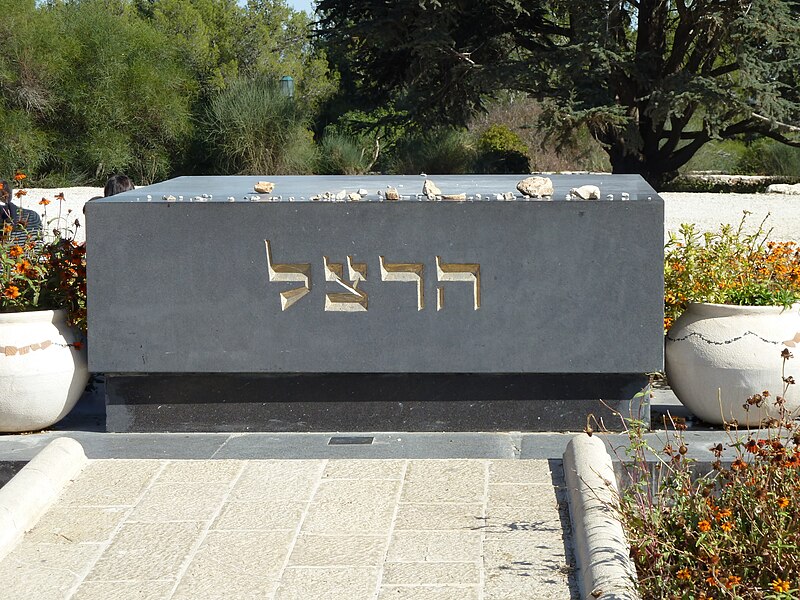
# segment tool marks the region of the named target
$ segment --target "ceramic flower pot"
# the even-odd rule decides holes
[[[77,340],[75,331],[67,325],[65,310],[0,313],[0,432],[19,432],[37,430],[47,427],[59,421],[72,409],[85,389],[89,376],[85,347],[77,348],[72,345]]]
[[[697,417],[709,423],[720,424],[734,420],[745,426],[757,426],[767,418],[779,416],[774,400],[780,395],[787,397],[786,410],[797,412],[800,405],[800,391],[792,384],[784,396],[783,391],[781,352],[787,348],[796,356],[785,363],[785,375],[800,380],[800,348],[794,348],[800,340],[800,303],[788,308],[772,306],[744,306],[698,303],[692,303],[675,323],[666,336],[665,365],[668,383],[680,401]],[[763,406],[744,409],[748,397],[766,391],[770,393]]]

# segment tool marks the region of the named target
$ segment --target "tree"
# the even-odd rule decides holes
[[[424,124],[462,124],[500,90],[522,91],[545,102],[544,123],[554,133],[565,133],[584,123],[608,153],[614,173],[640,173],[657,187],[670,178],[708,141],[747,134],[762,135],[797,146],[800,117],[800,4],[795,0],[583,0],[455,0],[447,3],[436,0],[319,0],[319,35],[330,48],[329,53],[345,64],[343,90],[378,107],[393,102],[399,113]]]

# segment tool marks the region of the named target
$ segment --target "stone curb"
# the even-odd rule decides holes
[[[0,560],[13,550],[26,532],[33,528],[41,517],[60,495],[66,484],[80,473],[88,462],[81,445],[75,439],[62,437],[52,441],[43,449],[4,486],[0,490]]]
[[[581,434],[571,439],[562,458],[567,490],[577,566],[577,577],[582,600],[640,600],[635,583],[636,577],[635,568],[629,556],[629,548],[622,526],[613,509],[619,495],[611,459],[602,440],[598,437]]]

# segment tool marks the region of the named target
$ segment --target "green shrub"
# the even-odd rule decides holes
[[[222,173],[256,174],[312,174],[316,161],[316,152],[311,131],[307,127],[309,118],[300,104],[280,93],[276,82],[269,78],[259,77],[250,79],[237,79],[213,98],[209,108],[207,123],[211,148],[217,153]]]
[[[370,149],[365,141],[355,137],[342,134],[331,133],[325,135],[320,142],[318,150],[319,157],[316,170],[317,173],[335,175],[359,175],[367,173],[372,166],[374,150]]]
[[[749,145],[741,156],[737,166],[738,172],[759,175],[790,176],[800,176],[800,148],[791,147],[771,139],[761,139]]]
[[[706,172],[730,174],[741,173],[739,164],[747,149],[746,143],[738,140],[712,140],[701,147],[690,160],[680,171],[685,173],[696,172]]]
[[[429,132],[409,135],[400,140],[392,150],[386,162],[386,170],[391,173],[402,174],[418,174],[423,172],[433,174],[461,174],[473,171],[476,154],[471,142],[469,133],[464,130],[454,129],[437,129]]]
[[[530,173],[530,162],[528,156],[528,147],[517,134],[504,125],[496,124],[487,128],[480,137],[478,141],[479,155],[476,162],[476,168],[479,172],[490,173]]]

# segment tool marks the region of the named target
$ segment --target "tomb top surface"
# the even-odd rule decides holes
[[[96,201],[109,203],[132,202],[156,202],[175,201],[223,202],[260,200],[267,202],[286,201],[309,202],[316,198],[324,198],[327,193],[332,201],[337,194],[361,192],[362,201],[381,201],[386,188],[392,187],[398,191],[401,201],[428,201],[421,191],[426,177],[432,180],[444,195],[465,194],[468,201],[495,201],[498,195],[513,193],[513,199],[507,195],[506,200],[517,201],[538,200],[523,196],[516,188],[518,182],[533,175],[528,174],[508,175],[471,174],[467,175],[374,175],[352,176],[194,176],[176,178]],[[626,193],[626,199],[632,201],[660,200],[657,193],[639,175],[613,175],[605,173],[583,173],[579,174],[541,174],[553,181],[554,195],[543,200],[564,201],[572,188],[588,185],[597,186],[600,190],[600,201],[620,201]],[[276,184],[271,194],[257,194],[253,186],[262,180]]]

